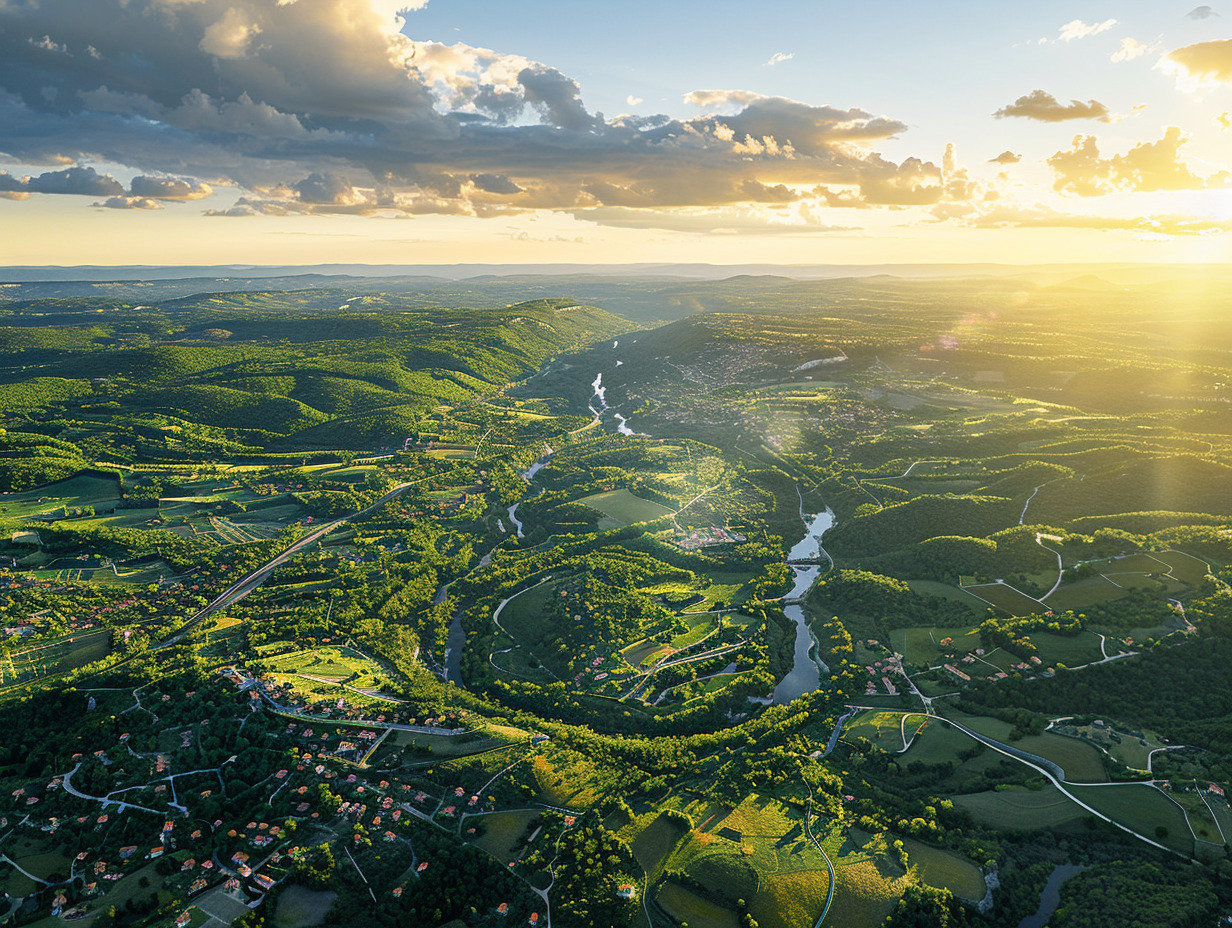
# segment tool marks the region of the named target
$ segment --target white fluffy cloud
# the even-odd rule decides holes
[[[1099,34],[1108,31],[1117,24],[1117,19],[1110,19],[1095,23],[1087,23],[1079,19],[1075,19],[1063,25],[1059,31],[1060,41],[1069,42]]]
[[[1121,40],[1119,48],[1110,57],[1113,62],[1121,62],[1133,60],[1158,50],[1159,44],[1147,44],[1130,37],[1126,37]]]

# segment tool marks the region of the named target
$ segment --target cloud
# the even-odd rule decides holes
[[[5,171],[0,171],[0,191],[12,193],[28,193],[65,194],[95,196],[124,195],[124,187],[109,174],[98,174],[93,167],[82,167],[78,166],[59,171],[46,172],[35,177],[17,178]]]
[[[1180,148],[1189,140],[1178,127],[1168,127],[1160,141],[1139,143],[1125,154],[1106,159],[1101,157],[1095,136],[1076,136],[1069,151],[1059,151],[1047,160],[1054,173],[1054,189],[1084,197],[1098,196],[1121,190],[1144,191],[1204,189],[1210,181],[1224,176],[1217,174],[1208,179],[1195,175],[1179,157]]]
[[[295,184],[293,188],[302,202],[316,205],[355,206],[365,203],[365,198],[358,193],[347,178],[331,173],[314,173]]]
[[[683,98],[684,102],[702,108],[711,108],[735,105],[740,106],[746,106],[755,102],[767,99],[766,95],[746,90],[695,90],[685,94]]]
[[[1215,118],[1214,123],[1220,128],[1224,130],[1232,129],[1232,116],[1229,112],[1225,111]]]
[[[121,196],[109,197],[105,202],[95,202],[91,206],[112,209],[129,209],[158,210],[164,208],[161,203],[145,197]]]
[[[1163,70],[1174,74],[1179,85],[1186,89],[1195,89],[1207,84],[1232,82],[1232,39],[1205,42],[1183,47],[1171,52],[1160,60],[1158,66]]]
[[[506,176],[486,173],[473,175],[469,179],[476,189],[489,193],[507,195],[520,193],[524,190]]]
[[[1009,150],[1006,150],[994,158],[990,159],[990,163],[995,163],[1003,165],[1014,164],[1019,163],[1023,157],[1019,154],[1016,154]]]
[[[1126,37],[1121,40],[1119,49],[1110,56],[1111,61],[1118,62],[1133,60],[1155,51],[1159,48],[1158,43],[1150,45],[1141,42],[1131,37]]]
[[[777,52],[766,62],[766,66],[772,67],[779,64],[790,60],[794,58],[795,54],[791,53]]]
[[[1019,117],[1048,122],[1057,122],[1075,119],[1098,119],[1105,122],[1110,121],[1108,108],[1097,100],[1090,100],[1085,103],[1074,99],[1067,105],[1061,103],[1050,94],[1040,89],[1035,89],[1029,94],[1020,97],[1013,103],[1003,107],[993,114],[996,118]]]
[[[644,99],[631,94],[629,94],[626,99],[626,104],[631,107],[637,106],[643,103]]]
[[[116,209],[134,208],[147,209],[161,209],[156,200],[195,200],[208,196],[214,191],[209,184],[190,178],[139,175],[133,178],[128,191],[111,174],[100,174],[92,167],[74,166],[63,170],[46,172],[35,177],[15,177],[7,172],[0,172],[0,192],[25,194],[19,199],[25,199],[30,193],[102,196],[108,200],[92,205]]]
[[[857,183],[858,191],[838,190],[823,186],[817,191],[830,207],[867,208],[874,206],[931,206],[940,202],[946,197],[943,170],[933,163],[910,157],[898,165],[877,157],[868,159]]]
[[[233,7],[226,10],[220,19],[205,28],[199,47],[208,54],[221,58],[240,58],[246,56],[252,39],[261,32],[261,26],[251,18],[240,8]]]
[[[1079,19],[1075,19],[1063,25],[1059,31],[1060,40],[1068,43],[1075,40],[1085,38],[1105,32],[1117,24],[1117,19],[1110,19],[1097,23],[1087,23]]]
[[[16,198],[39,192],[77,192],[105,205],[110,198],[161,203],[201,199],[222,186],[238,189],[233,207],[209,210],[211,216],[350,213],[443,214],[489,217],[527,210],[655,209],[741,209],[796,212],[807,202],[893,208],[959,202],[969,195],[970,182],[960,168],[911,157],[889,161],[874,150],[879,143],[907,132],[904,121],[851,106],[819,105],[737,89],[697,90],[683,99],[700,110],[689,119],[651,113],[607,119],[587,107],[578,81],[546,64],[488,48],[416,40],[403,34],[399,10],[424,5],[404,0],[62,0],[0,1],[0,125],[4,125],[4,164],[52,164],[52,158],[113,164],[135,179],[128,185],[84,167],[31,179],[0,175],[0,193]]]
[[[570,131],[583,131],[598,127],[598,121],[585,108],[581,101],[579,84],[554,68],[537,65],[522,70],[518,75],[518,82],[523,88],[525,100],[539,111],[543,123]]]
[[[1197,20],[1202,20],[1213,17],[1217,17],[1219,15],[1213,8],[1208,5],[1200,5],[1192,10],[1187,14],[1187,18]]]
[[[1126,217],[1068,214],[1043,205],[1027,206],[999,203],[967,218],[968,224],[979,228],[1000,228],[1085,229],[1103,231],[1120,231],[1159,236],[1190,236],[1232,231],[1232,221],[1213,220],[1206,217],[1168,214],[1139,217]]]
[[[657,210],[616,207],[604,207],[575,211],[572,215],[581,220],[614,228],[649,229],[720,236],[738,234],[745,235],[784,235],[808,233],[841,233],[862,232],[861,227],[828,224],[821,221],[818,210],[805,203],[791,210],[781,210],[750,206],[719,209],[701,208],[670,210]]]
[[[209,184],[190,178],[164,177],[140,175],[133,178],[130,184],[130,196],[140,198],[175,200],[194,200],[206,197],[214,192]]]

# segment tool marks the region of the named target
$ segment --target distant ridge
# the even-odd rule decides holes
[[[309,275],[358,278],[423,277],[454,281],[483,277],[544,276],[666,277],[716,280],[740,276],[774,276],[801,279],[850,278],[881,276],[914,278],[975,277],[1055,277],[1060,281],[1086,275],[1116,278],[1116,282],[1146,282],[1214,272],[1229,274],[1228,265],[1214,264],[1201,265],[1120,263],[1114,264],[1043,264],[1039,265],[981,264],[780,265],[762,264],[721,265],[698,263],[636,263],[630,264],[464,264],[408,265],[319,264],[315,265],[189,265],[167,266],[143,265],[14,266],[0,267],[0,282],[172,280],[176,279],[281,278]]]

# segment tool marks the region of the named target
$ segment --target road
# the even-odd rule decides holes
[[[1063,580],[1065,571],[1061,553],[1043,544],[1041,539],[1044,537],[1043,533],[1036,533],[1035,540],[1038,545],[1056,556],[1058,569],[1058,577],[1052,588],[1037,601],[1044,600],[1056,592]],[[1054,540],[1052,536],[1047,536],[1050,540]]]
[[[275,570],[301,551],[315,543],[327,534],[350,521],[367,515],[395,498],[411,486],[434,478],[429,477],[397,485],[370,506],[317,528],[300,538],[264,565],[252,571],[234,583],[221,594],[195,614],[180,628],[156,644],[152,645],[150,649],[167,647],[179,642],[191,629],[214,613],[241,600],[262,584]]]
[[[505,653],[519,647],[517,640],[500,622],[500,616],[507,604],[514,599],[534,589],[551,580],[552,576],[548,575],[536,583],[517,592],[501,600],[493,614],[493,621],[497,629],[513,643],[512,647],[498,652],[490,652],[489,661],[494,668],[506,672],[495,663],[493,658],[496,653]],[[541,668],[556,679],[555,675],[545,666],[541,664]]]
[[[829,912],[836,891],[836,873],[832,862],[822,844],[813,833],[811,826],[813,799],[812,788],[809,784],[809,797],[807,803],[805,817],[805,830],[808,837],[823,857],[829,872],[829,888],[825,904],[821,913],[815,923],[814,928],[820,928]]]
[[[83,792],[74,787],[71,782],[71,778],[81,767],[80,761],[74,768],[63,775],[62,785],[65,791],[76,797],[99,802],[105,807],[110,804],[114,804],[118,806],[121,813],[127,808],[138,809],[161,817],[166,814],[165,810],[158,810],[116,799],[94,796]]]
[[[1027,511],[1031,502],[1038,493],[1039,489],[1041,489],[1042,485],[1035,487],[1032,493],[1025,503],[1019,519],[1019,525],[1023,525]]]
[[[1172,849],[1118,822],[1084,802],[1065,788],[1064,771],[1055,763],[1044,761],[1052,770],[1026,759],[1030,755],[976,732],[957,722],[940,716],[934,717],[957,729],[983,744],[1032,768],[1049,780],[1062,794],[1089,813],[1134,837],[1156,848],[1181,857],[1194,863],[1198,861]],[[1109,783],[1105,784],[1081,784],[1085,786],[1120,785],[1128,785],[1123,783]],[[1054,775],[1053,770],[1060,771],[1060,777]],[[1155,788],[1153,784],[1137,782]]]

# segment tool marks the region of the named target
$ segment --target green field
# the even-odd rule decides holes
[[[865,738],[885,751],[898,752],[904,748],[904,714],[899,712],[863,711],[845,724],[843,732],[843,740]],[[926,717],[922,715],[906,715],[905,733],[908,741],[925,725]]]
[[[1081,609],[1101,603],[1123,598],[1128,594],[1128,590],[1115,584],[1102,575],[1096,575],[1071,583],[1063,583],[1046,601],[1053,610]]]
[[[116,478],[80,474],[68,479],[33,490],[11,493],[0,498],[0,519],[27,519],[38,515],[49,514],[63,507],[93,506],[97,511],[115,506],[121,502],[119,482]]]
[[[622,525],[653,521],[673,514],[674,510],[655,502],[637,497],[625,488],[583,497],[579,502],[604,514]]]
[[[715,853],[699,856],[690,861],[687,874],[706,890],[708,896],[726,906],[735,906],[741,899],[750,900],[756,896],[760,883],[760,876],[744,856],[727,853],[721,850]]]
[[[1190,827],[1198,841],[1220,845],[1225,843],[1212,809],[1207,807],[1200,794],[1194,790],[1174,789],[1166,792],[1166,796],[1181,806],[1185,813]]]
[[[1101,753],[1094,745],[1082,740],[1046,732],[1040,735],[1028,736],[1009,743],[1018,748],[1051,760],[1060,765],[1065,771],[1067,781],[1101,782],[1107,779]]]
[[[976,900],[983,898],[986,889],[981,870],[970,860],[909,838],[903,838],[909,857],[909,866],[918,867],[917,875],[921,882],[935,887],[948,889],[959,897]]]
[[[1116,821],[1183,854],[1193,855],[1194,843],[1183,810],[1158,789],[1148,785],[1118,785],[1105,787],[1081,786],[1069,787],[1070,791],[1084,802]],[[1155,829],[1161,826],[1166,829],[1166,835],[1159,837]]]
[[[679,650],[696,643],[704,638],[714,630],[716,626],[713,615],[705,615],[701,616],[690,617],[685,620],[690,627],[687,631],[673,637],[669,643],[671,648]]]
[[[10,685],[28,679],[35,675],[42,676],[68,671],[100,660],[111,651],[111,633],[109,629],[94,629],[61,638],[14,653],[0,659],[0,685]]]
[[[1140,552],[1121,557],[1114,558],[1107,560],[1090,562],[1100,573],[1114,577],[1118,574],[1129,574],[1138,573],[1142,574],[1166,572],[1170,569],[1169,565],[1149,554]]]
[[[466,820],[466,826],[472,826],[482,820],[484,833],[473,842],[478,847],[500,860],[503,864],[507,864],[518,856],[515,846],[527,832],[528,826],[541,817],[542,813],[534,811],[512,811],[480,816],[469,816]]]
[[[1038,791],[1015,787],[1001,790],[954,796],[954,806],[966,810],[978,823],[991,827],[1032,831],[1056,827],[1083,818],[1087,813],[1051,785]]]
[[[948,762],[956,764],[960,752],[971,749],[977,743],[967,735],[950,726],[933,721],[918,735],[905,756],[907,761],[918,761],[925,764],[934,765]]]
[[[973,651],[981,646],[981,640],[977,628],[973,626],[952,627],[912,627],[893,630],[890,635],[892,649],[903,656],[905,663],[931,666],[941,663],[941,659],[945,653],[938,643],[947,637],[953,639],[949,650],[961,653]]]
[[[751,902],[750,909],[761,928],[795,928],[802,925],[811,926],[823,908],[829,887],[829,875],[825,869],[773,875],[767,878],[764,887]],[[874,921],[836,921],[836,914],[831,914],[825,925],[850,925],[854,928],[879,924],[881,919]],[[845,895],[841,882],[832,913],[837,906],[839,897]]]
[[[964,587],[965,590],[997,608],[1013,616],[1027,615],[1044,611],[1045,607],[1039,602],[1005,584],[991,583],[993,584],[980,584]]]
[[[739,928],[739,921],[736,913],[700,896],[678,884],[668,880],[659,888],[655,897],[656,903],[672,918],[678,923],[691,925],[708,926],[715,928]]]
[[[686,831],[684,825],[670,820],[660,814],[634,838],[631,846],[635,857],[640,865],[648,872],[653,872],[672,850]]]
[[[1165,746],[1156,735],[1148,731],[1143,731],[1139,737],[1118,726],[1105,723],[1104,728],[1091,725],[1075,728],[1074,732],[1109,752],[1114,760],[1132,769],[1146,771],[1149,755],[1152,750]],[[1114,734],[1120,741],[1112,739]]]
[[[349,648],[329,646],[324,646],[309,650],[275,657],[268,660],[269,669],[273,672],[287,674],[304,674],[347,681],[355,675],[370,675],[379,671],[379,667],[370,661],[363,655]]]
[[[1206,561],[1179,551],[1170,550],[1153,553],[1152,557],[1167,564],[1171,568],[1172,576],[1183,582],[1192,586],[1198,586],[1204,577],[1211,569]]]
[[[975,615],[982,615],[988,605],[977,597],[956,586],[938,581],[913,579],[906,581],[909,587],[917,593],[935,595],[969,607]]]
[[[1060,663],[1070,666],[1076,666],[1100,660],[1102,656],[1098,637],[1093,632],[1085,631],[1073,636],[1044,631],[1028,632],[1031,642],[1037,647],[1038,655],[1045,665]]]

